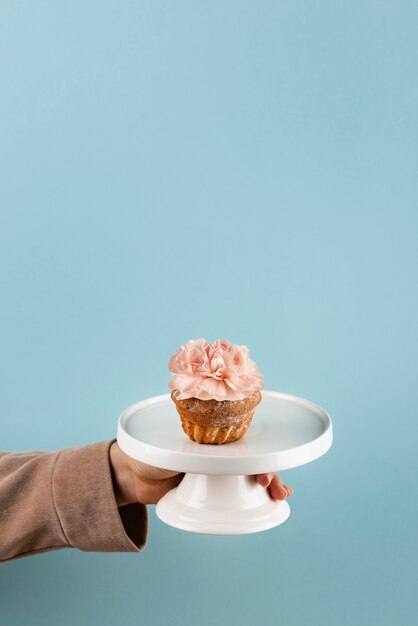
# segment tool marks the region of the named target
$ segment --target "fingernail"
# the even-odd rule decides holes
[[[265,477],[263,476],[257,476],[256,479],[257,482],[260,486],[265,487]]]

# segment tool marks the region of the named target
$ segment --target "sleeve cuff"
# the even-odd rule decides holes
[[[69,448],[59,451],[52,482],[55,507],[64,533],[70,545],[84,551],[117,552],[141,552],[146,547],[148,532],[148,516],[146,506],[142,504],[132,504],[117,508],[112,480],[109,451],[114,440],[110,440],[83,446]]]

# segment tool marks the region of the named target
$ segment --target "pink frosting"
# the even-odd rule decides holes
[[[255,391],[263,388],[262,375],[258,370],[254,361],[250,360],[249,349],[245,346],[231,344],[227,340],[218,339],[212,345],[203,338],[195,340],[190,340],[176,351],[169,360],[168,370],[173,373],[174,377],[169,383],[170,388],[177,391],[176,398],[181,400],[193,397],[203,400],[234,401],[241,400]]]

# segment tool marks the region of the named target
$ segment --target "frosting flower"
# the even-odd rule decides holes
[[[264,388],[262,380],[263,376],[258,370],[254,361],[250,360],[249,349],[245,346],[232,344],[222,339],[217,339],[213,344],[208,342],[203,338],[195,340],[190,340],[179,348],[171,357],[168,366],[169,371],[173,373],[174,377],[169,383],[170,388],[177,391],[177,399],[181,400],[193,397],[203,400],[234,401],[243,399],[255,391]]]

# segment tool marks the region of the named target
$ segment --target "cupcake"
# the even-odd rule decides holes
[[[250,358],[249,351],[246,346],[232,344],[225,340],[218,339],[213,343],[208,342],[203,338],[190,340],[179,348],[170,358],[168,368],[174,376],[168,385],[172,389],[171,396],[181,420],[182,428],[191,440],[204,444],[225,444],[241,439],[250,425],[256,408],[262,398],[260,391],[264,386],[262,380],[263,376],[258,370],[255,363]]]

